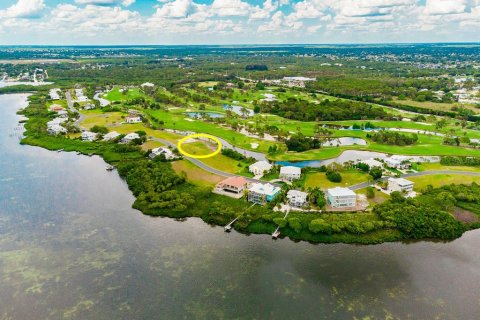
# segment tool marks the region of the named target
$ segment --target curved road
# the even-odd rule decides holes
[[[71,93],[67,90],[65,94],[66,99],[69,110],[73,113],[77,113],[79,114],[79,118],[74,122],[75,127],[77,127],[80,131],[81,129],[80,124],[85,118],[85,116],[77,110],[74,108],[73,103],[71,96]]]
[[[236,174],[234,174],[222,171],[209,166],[202,162],[198,159],[187,157],[183,157],[187,160],[191,162],[202,169],[213,174],[225,177],[239,176]],[[154,137],[148,137],[152,140],[160,142],[168,146],[175,148],[177,148],[177,145],[167,140],[162,139]],[[268,181],[264,181],[257,179],[249,178],[245,177],[247,181],[254,183],[265,183]],[[279,184],[270,182],[272,184],[279,187],[281,186]]]
[[[401,175],[401,178],[415,177],[431,175],[444,174],[454,174],[472,176],[480,176],[480,172],[461,171],[455,170],[434,170],[432,171],[428,171],[412,173],[405,174]],[[353,190],[353,191],[362,189],[372,185],[376,182],[372,182],[368,181],[370,182],[366,182],[355,185],[349,187],[349,189]],[[391,177],[384,177],[379,180],[384,181]]]

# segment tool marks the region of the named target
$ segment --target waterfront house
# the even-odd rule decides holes
[[[59,92],[62,91],[58,88],[54,88],[49,90],[49,95],[52,100],[59,100],[60,98]]]
[[[234,177],[230,177],[222,181],[217,184],[216,189],[219,190],[223,191],[225,193],[231,193],[234,195],[243,195],[244,190],[246,190],[248,186],[248,182],[247,181],[244,177],[236,176]]]
[[[52,126],[59,125],[68,121],[68,118],[62,117],[58,117],[48,122],[47,123],[47,128],[50,128]]]
[[[163,147],[157,147],[159,148],[154,148],[149,155],[150,158],[152,159],[158,156],[163,155],[164,155],[165,159],[169,160],[174,158],[176,157],[174,153],[169,148]]]
[[[413,185],[415,184],[411,181],[407,180],[403,178],[389,178],[388,181],[388,189],[389,193],[397,191],[402,193],[409,194],[414,191],[413,190]]]
[[[63,134],[67,133],[67,129],[63,127],[58,124],[56,124],[49,126],[47,129],[48,133],[52,135],[56,135]]]
[[[65,110],[61,110],[57,112],[57,115],[61,118],[68,118],[68,112]]]
[[[104,141],[110,141],[115,139],[121,135],[117,132],[115,131],[111,131],[113,132],[110,132],[104,135],[103,138]]]
[[[266,202],[270,202],[275,199],[275,197],[279,194],[281,190],[280,188],[269,183],[264,184],[260,183],[253,183],[250,187],[248,191],[248,201],[254,203],[263,204]]]
[[[97,138],[97,134],[93,132],[88,131],[84,131],[83,133],[82,131],[81,137],[83,141],[95,141]]]
[[[285,166],[280,168],[280,176],[279,174],[280,179],[288,181],[290,181],[290,182],[294,180],[300,179],[301,173],[301,168],[292,166]]]
[[[347,188],[338,187],[332,188],[327,190],[327,196],[328,204],[333,208],[351,208],[356,206],[356,193],[351,190]]]
[[[296,207],[302,207],[306,205],[307,201],[308,193],[296,190],[290,190],[287,192],[287,196],[288,202],[291,206]]]
[[[258,175],[262,175],[267,172],[271,170],[274,167],[269,162],[265,161],[259,161],[249,166],[249,172],[257,176]]]
[[[121,141],[123,143],[127,144],[133,141],[133,140],[140,139],[140,136],[136,133],[130,133],[126,135]]]

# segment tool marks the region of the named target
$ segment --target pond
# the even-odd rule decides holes
[[[220,113],[210,112],[189,112],[185,113],[188,117],[196,119],[200,119],[205,118],[205,114],[206,115],[211,118],[223,118],[224,116],[224,115]]]
[[[367,145],[367,144],[366,140],[360,138],[350,137],[342,137],[338,138],[332,139],[326,142],[322,143],[322,146],[327,147],[349,146],[356,145]]]
[[[229,110],[238,115],[242,116],[246,116],[250,117],[254,116],[254,111],[250,109],[242,107],[243,106],[233,105],[224,105],[223,108],[225,110]]]
[[[19,118],[14,112],[25,105],[25,95],[1,95],[0,151],[0,314],[3,319],[288,319],[386,319],[476,319],[480,311],[480,231],[472,231],[452,243],[391,243],[367,246],[339,244],[318,245],[281,239],[273,241],[269,235],[245,235],[234,232],[226,234],[221,227],[213,227],[198,219],[177,220],[148,217],[131,208],[134,198],[124,182],[115,171],[107,173],[103,160],[97,157],[78,156],[74,153],[57,153],[35,147],[19,145],[15,132]]]
[[[345,150],[340,156],[333,158],[321,160],[292,161],[277,161],[276,164],[283,166],[293,166],[302,168],[305,167],[312,167],[316,168],[334,163],[342,164],[349,161],[354,161],[365,160],[373,158],[385,159],[388,155],[384,153],[374,152],[370,151],[354,150]]]

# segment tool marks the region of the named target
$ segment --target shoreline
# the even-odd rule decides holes
[[[179,183],[171,192],[177,192],[181,204],[181,210],[169,203],[160,210],[145,198],[145,194],[138,190],[136,183],[132,182],[135,178],[134,173],[138,166],[154,171],[157,167],[167,171],[173,172],[169,163],[159,163],[147,160],[143,154],[135,150],[129,151],[128,155],[122,155],[115,151],[116,145],[101,143],[90,143],[58,137],[54,137],[38,133],[33,135],[30,131],[32,123],[44,121],[38,114],[33,114],[26,123],[25,137],[20,143],[41,147],[46,149],[79,152],[86,155],[99,155],[106,164],[117,165],[117,173],[127,184],[136,199],[132,207],[139,210],[144,214],[181,219],[192,217],[200,218],[209,225],[224,226],[239,212],[243,211],[249,203],[243,200],[235,202],[228,198],[212,194],[209,190],[191,184],[187,181]],[[301,232],[294,230],[290,224],[294,219],[307,226],[315,219],[331,217],[349,217],[351,222],[371,219],[378,220],[373,213],[340,213],[336,214],[308,213],[292,213],[293,219],[285,220],[285,225],[281,226],[281,237],[287,237],[294,241],[306,241],[312,243],[378,244],[385,242],[395,242],[409,240],[408,236],[403,234],[396,228],[386,226],[379,220],[379,228],[362,234],[354,234],[344,231],[339,233],[321,234],[312,232],[305,229]],[[265,206],[252,209],[249,219],[235,223],[233,227],[239,232],[245,234],[270,234],[277,228],[276,219],[281,216]],[[31,98],[36,95],[27,97],[28,105],[20,114],[28,115],[32,108],[45,109],[41,104],[34,103]],[[177,179],[178,175],[172,172],[172,179]],[[196,197],[194,198],[188,197],[186,192]],[[148,174],[141,179],[149,178]],[[190,206],[184,204],[192,202]],[[424,239],[428,241],[432,239]]]

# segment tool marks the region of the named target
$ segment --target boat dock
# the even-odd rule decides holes
[[[280,230],[280,226],[278,226],[272,234],[272,239],[277,239],[280,235],[281,234]],[[290,211],[287,211],[284,217],[285,221]]]
[[[246,212],[256,204],[254,202],[254,204],[245,210],[238,216],[235,218],[224,227],[224,231],[226,232],[230,232],[232,229],[233,224]]]
[[[224,231],[226,232],[230,232],[232,228],[233,223],[237,221],[239,217],[237,217],[234,219],[224,227]]]

